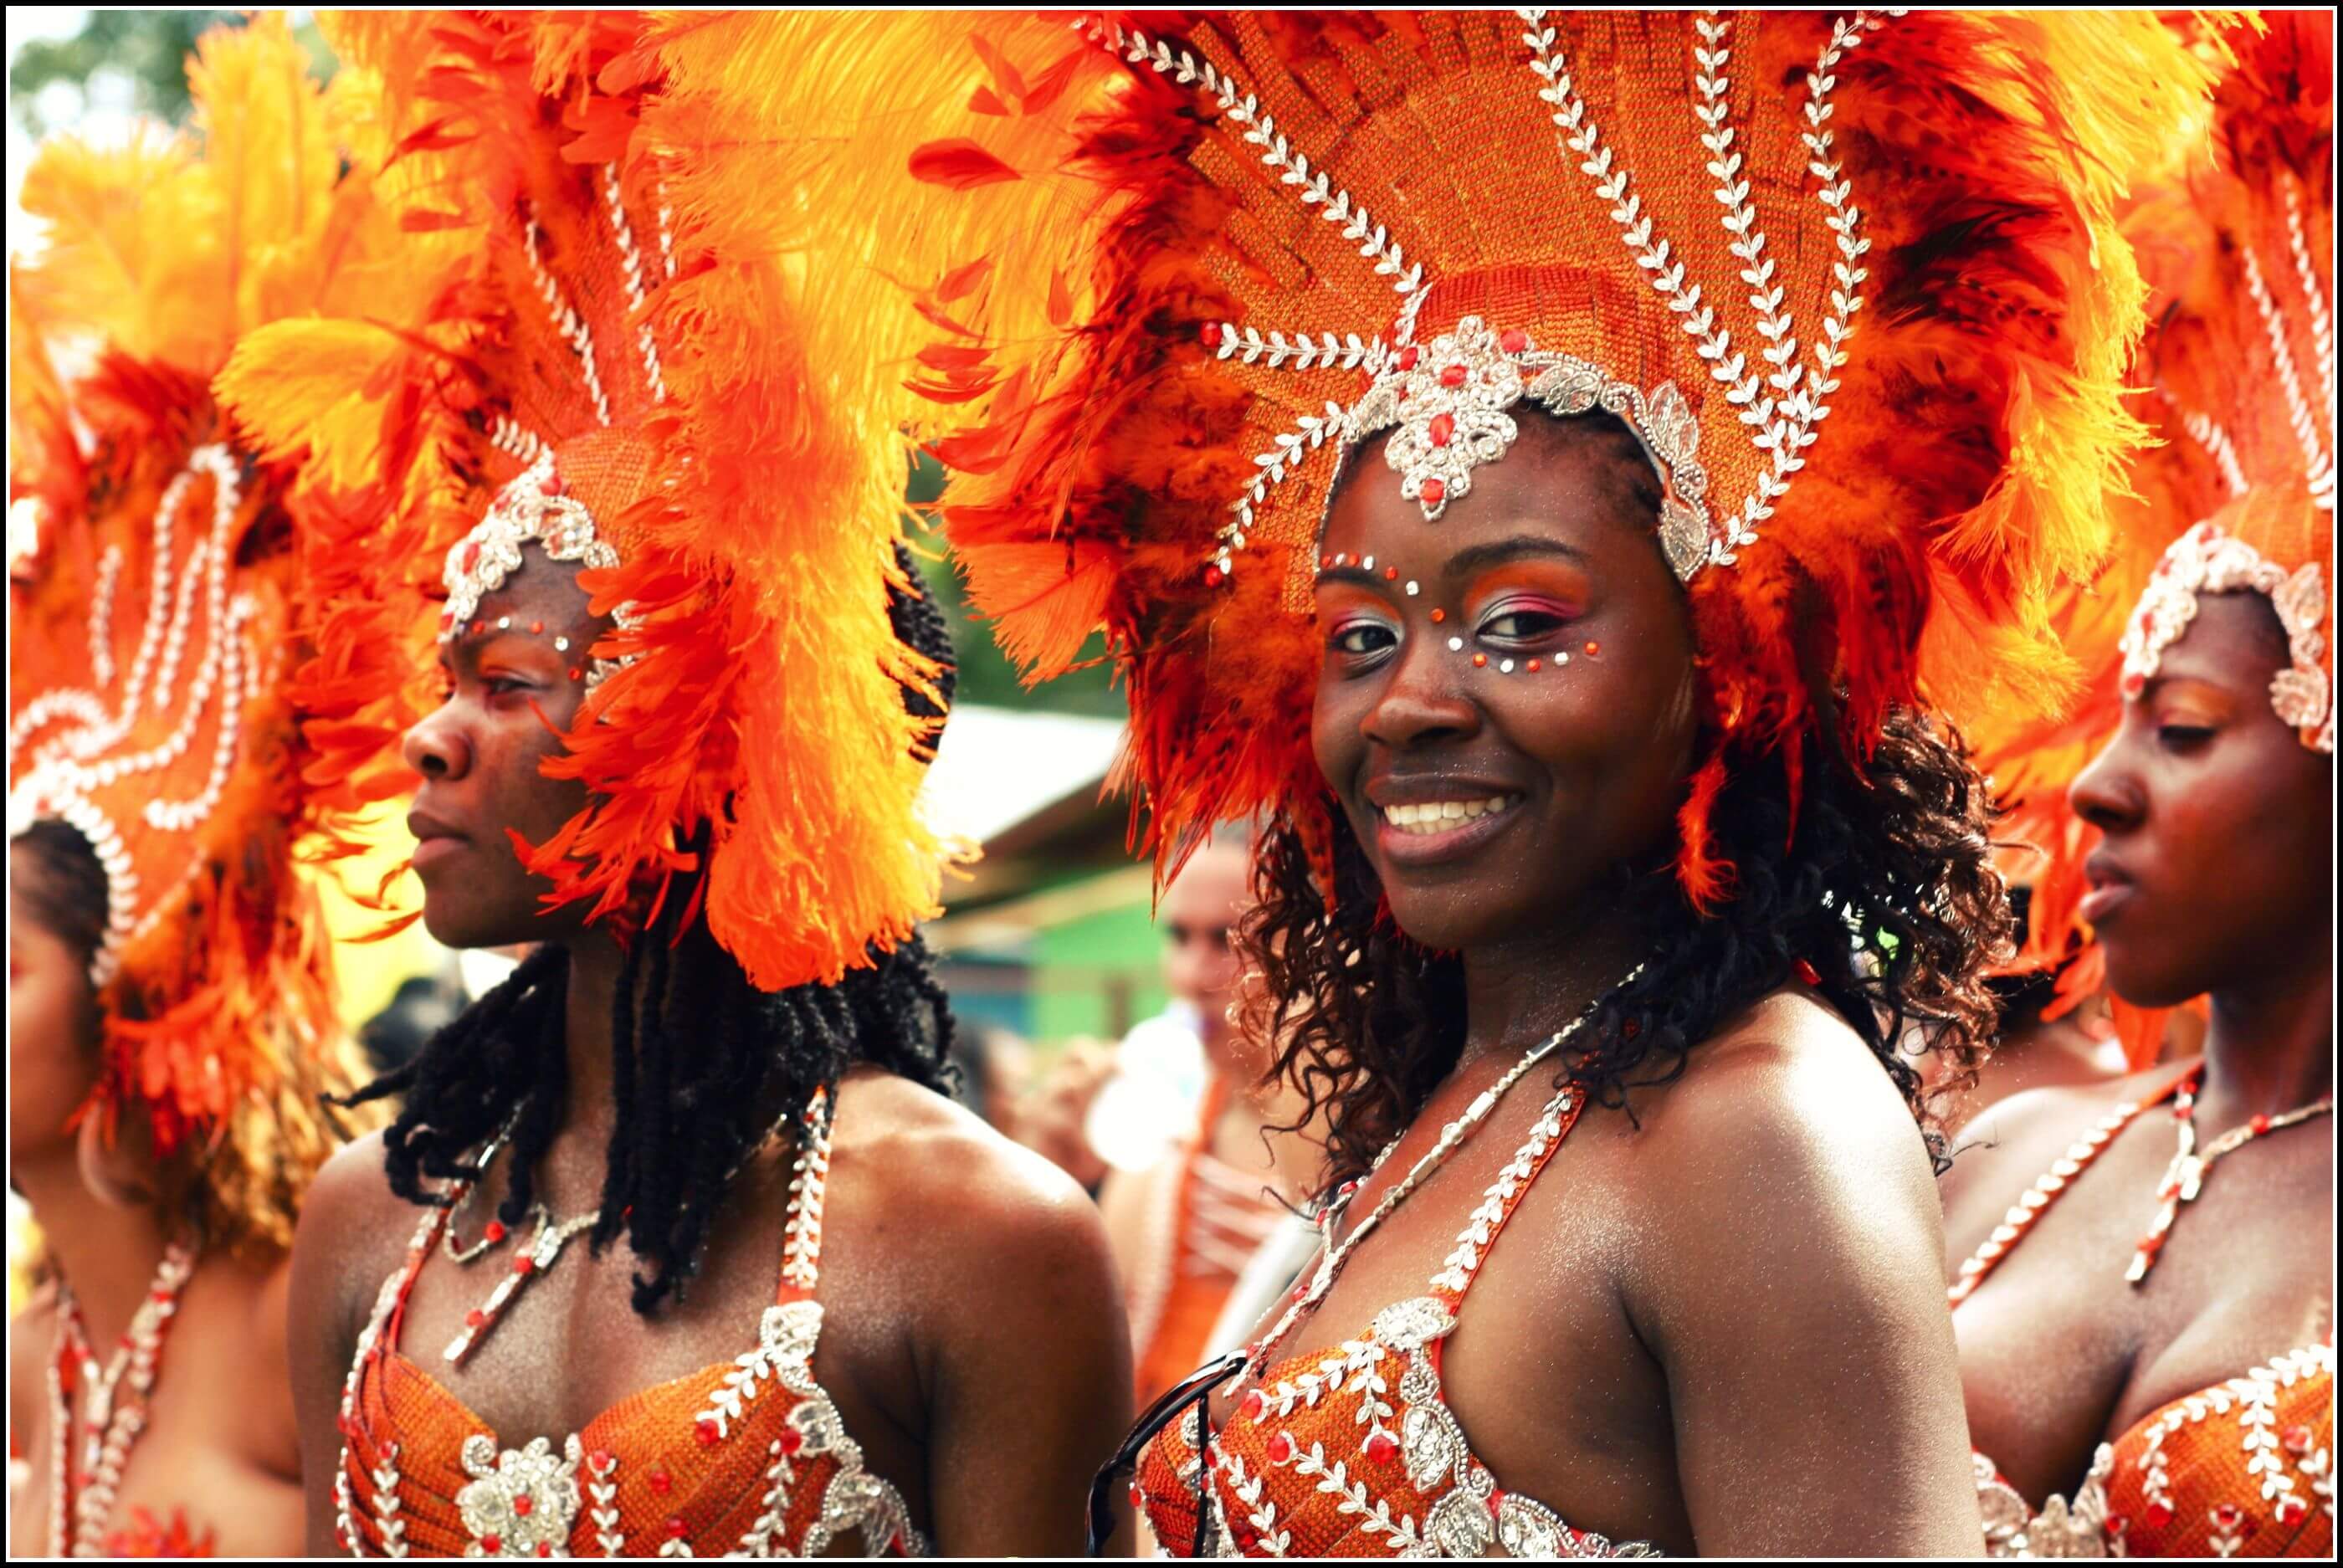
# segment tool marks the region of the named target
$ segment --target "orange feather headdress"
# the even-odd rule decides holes
[[[32,523],[27,550],[11,557],[9,832],[60,819],[84,835],[106,875],[107,921],[89,971],[103,1017],[103,1071],[78,1117],[143,1106],[162,1154],[196,1141],[211,1218],[232,1239],[288,1242],[300,1190],[333,1146],[317,1096],[352,1082],[356,1059],[336,1017],[328,940],[316,889],[296,866],[320,823],[285,678],[298,591],[286,469],[237,446],[206,387],[238,337],[269,318],[395,289],[379,266],[385,228],[341,166],[371,156],[341,90],[321,91],[281,18],[206,34],[189,67],[197,137],[146,126],[113,149],[61,138],[45,145],[25,176],[22,205],[47,226],[45,246],[11,271],[11,514]],[[77,377],[59,374],[68,357],[93,367]]]
[[[871,156],[890,136],[890,96],[937,88],[904,60],[939,61],[940,18],[798,13],[353,13],[327,21],[338,48],[381,70],[404,187],[387,197],[416,234],[460,236],[465,252],[438,276],[429,308],[408,319],[368,310],[282,327],[245,345],[220,385],[225,400],[276,451],[307,450],[321,505],[347,521],[318,611],[320,651],[304,682],[311,731],[355,788],[398,788],[381,765],[422,706],[434,610],[449,631],[534,544],[585,566],[580,580],[615,627],[572,670],[592,689],[552,770],[590,786],[590,805],[524,859],[596,918],[629,919],[695,860],[679,847],[704,829],[709,839],[705,911],[714,934],[761,987],[833,980],[934,910],[944,855],[914,806],[934,725],[906,712],[901,689],[931,689],[939,673],[891,632],[888,590],[907,586],[897,559],[919,349],[931,333],[880,234],[900,159]]]
[[[2309,746],[2332,750],[2332,648],[2326,606],[2332,559],[2334,381],[2332,326],[2333,32],[2329,15],[2269,12],[2212,98],[2209,166],[2197,158],[2193,123],[2184,166],[2140,194],[2122,222],[2149,286],[2152,328],[2135,362],[2135,379],[2151,388],[2143,407],[2157,441],[2132,465],[2130,492],[2114,498],[2114,551],[2095,582],[2062,589],[2052,624],[2086,678],[2078,699],[2066,712],[1996,712],[1977,731],[1977,759],[2006,807],[2004,832],[2033,851],[2022,871],[2034,885],[2023,966],[2051,967],[2081,953],[2060,990],[2077,997],[2097,988],[2102,967],[2075,913],[2086,889],[2081,866],[2097,836],[2066,804],[2067,789],[2118,729],[2123,702],[2194,614],[2196,593],[2269,584],[2297,657],[2272,698]],[[2153,1060],[2164,1017],[2117,1003],[2117,1030],[2136,1065]],[[2177,25],[2207,56],[2216,46],[2188,20]]]
[[[1705,817],[1733,759],[1776,748],[1818,723],[1813,672],[1844,686],[1843,739],[1863,756],[1890,708],[1928,698],[1963,718],[1996,701],[2053,704],[2072,678],[2042,618],[2050,587],[2097,564],[2106,533],[2103,497],[2141,430],[2117,397],[2139,317],[2140,284],[2111,218],[2123,179],[2201,95],[2207,73],[2144,15],[1530,13],[1155,14],[1090,25],[1123,74],[1113,106],[1087,123],[1075,164],[1101,181],[1090,319],[1061,347],[994,388],[989,419],[938,445],[956,473],[944,512],[973,591],[1013,655],[1048,675],[1103,625],[1128,672],[1149,837],[1167,867],[1212,823],[1273,807],[1323,846],[1329,809],[1304,738],[1318,650],[1305,611],[1316,537],[1342,449],[1395,427],[1376,472],[1434,517],[1510,444],[1515,411],[1610,409],[1635,429],[1664,485],[1660,543],[1692,597],[1712,745],[1681,811],[1680,880],[1704,906],[1730,896],[1733,869],[1711,853]]]

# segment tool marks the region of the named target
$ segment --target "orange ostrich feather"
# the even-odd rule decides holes
[[[2052,589],[2096,568],[2107,541],[2105,498],[2144,431],[2119,399],[2143,289],[2113,219],[2124,183],[2202,96],[2209,72],[2147,16],[1920,14],[1871,21],[1786,12],[1688,14],[1289,13],[1157,13],[1099,20],[1089,34],[1121,75],[1060,156],[1093,191],[1060,204],[1087,249],[1086,313],[1038,354],[1003,346],[977,414],[936,447],[956,472],[943,512],[976,600],[1037,678],[1064,669],[1089,632],[1104,628],[1131,691],[1135,829],[1167,873],[1212,823],[1273,809],[1323,842],[1330,809],[1304,739],[1319,655],[1306,591],[1345,408],[1404,353],[1475,316],[1644,396],[1646,447],[1697,447],[1712,558],[1687,570],[1715,745],[1680,810],[1682,885],[1704,908],[1732,894],[1732,868],[1715,859],[1704,819],[1730,766],[1821,723],[1816,679],[1844,685],[1835,721],[1862,757],[1890,707],[1931,701],[1963,723],[2004,703],[2055,708],[2075,677],[2046,619]]]
[[[316,890],[297,861],[330,843],[284,674],[300,594],[287,468],[236,449],[206,386],[239,338],[273,317],[321,308],[387,287],[375,245],[385,232],[342,167],[372,156],[337,92],[320,89],[280,16],[206,34],[189,65],[195,134],[144,126],[107,149],[63,137],[45,144],[25,176],[22,205],[46,226],[43,247],[11,266],[11,503],[35,518],[35,546],[11,563],[10,831],[63,819],[87,838],[107,873],[108,930],[92,969],[103,1020],[104,1070],[78,1117],[136,1106],[150,1116],[158,1151],[201,1144],[197,1180],[214,1240],[287,1245],[302,1189],[335,1143],[317,1098],[356,1081],[357,1055],[337,1020],[329,945]]]
[[[2137,354],[2132,378],[2147,390],[2139,404],[2157,440],[2131,465],[2129,487],[2113,498],[2114,549],[2096,579],[2062,589],[2051,624],[2085,674],[2080,697],[2065,712],[1996,711],[1976,730],[1977,760],[2005,807],[2012,873],[2034,884],[2023,968],[2073,964],[2061,990],[2077,1000],[2095,987],[2103,968],[2076,910],[2087,889],[2081,864],[2098,837],[2066,803],[2068,787],[2113,737],[2123,717],[2126,631],[2168,548],[2195,524],[2209,520],[2291,574],[2312,564],[2332,572],[2332,299],[2333,17],[2326,13],[2268,13],[2230,50],[2201,18],[2176,19],[2175,33],[2197,54],[2225,66],[2207,117],[2180,126],[2169,168],[2137,192],[2121,222],[2149,286],[2150,332]],[[2323,505],[2315,480],[2322,463],[2300,440],[2273,341],[2283,342],[2317,422],[2322,387],[2328,442]],[[2154,1060],[2167,1014],[2117,1001],[2117,1031],[2135,1067]],[[2266,314],[2240,276],[2251,255],[2272,308]],[[2330,645],[2311,664],[2331,691]]]
[[[893,638],[887,610],[924,345],[940,292],[907,286],[886,188],[902,156],[891,116],[948,75],[940,44],[964,25],[936,15],[356,12],[327,19],[338,48],[380,72],[379,118],[401,149],[385,200],[417,241],[457,236],[462,252],[436,272],[427,305],[405,316],[367,308],[277,327],[245,343],[220,383],[222,397],[272,452],[304,452],[343,558],[317,608],[319,654],[302,677],[312,736],[355,791],[417,714],[441,559],[528,462],[510,430],[541,436],[559,484],[586,505],[621,564],[582,575],[598,610],[630,609],[593,653],[619,667],[594,688],[551,772],[587,782],[592,803],[525,858],[565,900],[626,926],[693,862],[677,846],[704,827],[711,836],[706,910],[712,931],[761,987],[833,980],[935,910],[945,855],[915,808],[932,725],[905,713],[898,683],[927,687],[938,673]]]

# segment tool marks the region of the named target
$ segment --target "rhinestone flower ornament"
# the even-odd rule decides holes
[[[523,564],[522,546],[535,542],[551,561],[578,562],[589,569],[612,569],[620,564],[617,549],[599,537],[588,508],[567,492],[548,451],[498,492],[482,519],[447,555],[442,574],[448,596],[439,621],[439,641],[451,642],[473,618],[483,598],[499,589]],[[594,658],[589,661],[585,683],[589,691],[625,662]],[[614,618],[621,627],[632,623],[628,607],[620,606]]]
[[[1372,387],[1342,418],[1342,437],[1352,444],[1390,427],[1383,457],[1401,477],[1403,496],[1420,504],[1426,520],[1437,520],[1450,503],[1470,493],[1474,468],[1502,459],[1519,436],[1518,423],[1507,410],[1524,398],[1553,414],[1570,417],[1599,408],[1621,417],[1642,443],[1664,487],[1659,539],[1677,578],[1687,580],[1713,554],[1705,472],[1697,460],[1698,423],[1674,384],[1665,381],[1647,394],[1607,377],[1597,365],[1568,355],[1539,351],[1523,330],[1494,331],[1477,317],[1466,317],[1451,332],[1383,356]]]

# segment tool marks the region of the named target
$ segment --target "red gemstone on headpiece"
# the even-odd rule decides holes
[[[1443,411],[1434,416],[1428,423],[1427,435],[1433,447],[1445,447],[1452,442],[1455,423],[1453,414]]]
[[[1397,361],[1398,367],[1403,372],[1413,370],[1419,360],[1420,353],[1418,346],[1409,345],[1400,352]]]
[[[1224,575],[1216,564],[1206,568],[1203,576],[1207,587],[1216,587],[1222,582]]]
[[[782,1453],[788,1456],[794,1456],[803,1448],[804,1434],[796,1425],[785,1424],[779,1441]]]
[[[501,1547],[501,1539],[498,1534],[491,1533],[483,1535],[480,1539],[480,1545],[487,1553],[493,1554],[498,1553]]]
[[[1448,365],[1439,373],[1442,386],[1453,388],[1463,385],[1469,375],[1468,367],[1460,363]]]
[[[1293,1457],[1295,1444],[1288,1432],[1280,1432],[1272,1438],[1266,1449],[1267,1456],[1273,1464],[1284,1464]]]
[[[712,1419],[703,1418],[695,1422],[694,1432],[696,1439],[703,1447],[713,1447],[720,1439],[720,1432],[716,1422]]]
[[[512,1501],[512,1510],[518,1516],[527,1517],[533,1510],[533,1498],[528,1494],[524,1493],[515,1496]]]
[[[484,1229],[484,1239],[491,1243],[502,1241],[508,1234],[506,1228],[500,1221],[490,1220]]]
[[[1369,1434],[1364,1444],[1364,1452],[1369,1458],[1379,1463],[1388,1464],[1398,1453],[1398,1443],[1388,1432],[1379,1428]]]
[[[550,1558],[553,1553],[553,1543],[548,1540],[542,1540],[538,1543],[536,1554],[541,1558]]]
[[[1508,355],[1519,355],[1526,352],[1531,345],[1527,334],[1520,329],[1510,329],[1500,336],[1500,348]]]
[[[1202,326],[1200,336],[1202,342],[1207,347],[1217,347],[1222,338],[1222,328],[1220,323],[1208,321]]]
[[[614,1458],[608,1450],[597,1449],[588,1455],[590,1464],[597,1472],[607,1472],[615,1462]]]
[[[1444,482],[1437,478],[1424,480],[1421,491],[1422,499],[1426,505],[1439,506],[1444,498],[1445,490]]]
[[[1808,960],[1802,958],[1795,960],[1793,966],[1794,972],[1802,982],[1810,987],[1819,987],[1821,980],[1819,973]]]
[[[562,492],[565,485],[557,474],[549,474],[540,482],[539,488],[541,494],[548,497],[559,496]]]
[[[2215,1505],[2208,1511],[2208,1518],[2217,1529],[2225,1533],[2234,1531],[2244,1517],[2242,1509],[2233,1503],[2225,1502]]]
[[[1248,1392],[1242,1407],[1242,1412],[1245,1419],[1252,1421],[1260,1421],[1266,1414],[1267,1398],[1260,1389],[1256,1388]]]

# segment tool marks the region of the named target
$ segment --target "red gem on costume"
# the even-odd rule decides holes
[[[1420,356],[1419,347],[1410,344],[1401,351],[1397,360],[1398,367],[1403,371],[1411,371],[1418,362]]]
[[[2208,1512],[2208,1517],[2216,1529],[2225,1533],[2234,1532],[2244,1518],[2243,1510],[2233,1503],[2225,1502],[2215,1505]]]
[[[1475,668],[1484,668],[1487,663],[1487,656],[1483,653],[1475,652],[1473,657],[1473,663]]]
[[[553,1543],[548,1540],[538,1542],[537,1549],[537,1555],[541,1558],[551,1558],[553,1552]]]
[[[1445,491],[1444,482],[1437,477],[1427,479],[1423,482],[1421,492],[1423,500],[1427,504],[1436,506],[1443,501]]]
[[[2251,1119],[2249,1125],[2251,1133],[2258,1136],[2268,1131],[2270,1125],[2270,1118],[2266,1114],[2257,1114]]]
[[[2277,1523],[2282,1526],[2289,1526],[2298,1523],[2304,1518],[2308,1512],[2308,1504],[2299,1498],[2290,1493],[2280,1498],[2275,1506],[2274,1514]]]
[[[590,1465],[597,1471],[607,1471],[614,1465],[615,1460],[608,1450],[597,1449],[588,1455]]]
[[[2174,1114],[2178,1121],[2193,1121],[2194,1110],[2193,1101],[2185,1099],[2175,1105]]]
[[[2118,1539],[2127,1534],[2130,1527],[2130,1522],[2127,1515],[2120,1514],[2109,1514],[2106,1520],[2105,1527],[2108,1534]]]
[[[168,1303],[172,1299],[172,1294],[168,1290],[158,1287],[150,1291],[150,1299],[157,1304]]]
[[[1222,338],[1222,328],[1220,323],[1208,321],[1202,326],[1200,336],[1202,342],[1207,347],[1217,347]]]
[[[1819,974],[1809,961],[1802,958],[1794,962],[1794,972],[1802,982],[1810,987],[1819,987],[1821,980]]]
[[[515,1496],[512,1502],[513,1512],[518,1516],[527,1517],[533,1509],[533,1498],[525,1493]]]
[[[1443,387],[1453,388],[1463,385],[1469,375],[1468,367],[1462,364],[1453,364],[1443,368],[1438,378]]]
[[[501,1537],[495,1533],[488,1533],[480,1537],[480,1545],[486,1553],[492,1554],[498,1553],[501,1547]]]
[[[459,565],[459,569],[463,574],[469,575],[477,566],[480,551],[480,546],[478,539],[467,542]]]
[[[1260,1389],[1256,1388],[1248,1392],[1242,1403],[1242,1413],[1248,1421],[1259,1421],[1265,1416],[1267,1406],[1266,1397]]]
[[[548,497],[560,496],[564,488],[563,482],[557,474],[548,474],[547,477],[540,482],[539,489],[541,494]]]
[[[443,610],[440,614],[438,619],[439,631],[444,635],[449,631],[454,623],[454,618],[451,611]]]
[[[518,1275],[528,1275],[534,1271],[536,1264],[533,1255],[524,1253],[514,1260],[513,1272]]]
[[[1526,669],[1532,672],[1536,672],[1542,668],[1542,660],[1536,658],[1532,658],[1527,661]]]
[[[1207,567],[1203,574],[1204,581],[1208,587],[1216,587],[1223,580],[1223,572],[1215,565]]]
[[[1493,1491],[1486,1502],[1486,1505],[1493,1518],[1497,1516],[1502,1502],[1507,1494],[1501,1489]]]
[[[1131,1486],[1129,1494],[1131,1503],[1134,1510],[1143,1509],[1143,1493],[1139,1483],[1134,1481]]]
[[[1399,1450],[1397,1442],[1388,1432],[1379,1428],[1369,1434],[1364,1444],[1364,1452],[1369,1458],[1380,1464],[1388,1464],[1397,1456]]]
[[[486,1322],[486,1314],[482,1310],[475,1308],[466,1313],[467,1326],[477,1330]]]
[[[672,1488],[672,1478],[663,1466],[650,1472],[647,1478],[653,1491],[659,1495],[667,1495]]]
[[[1444,411],[1436,415],[1428,422],[1427,432],[1430,440],[1433,446],[1445,447],[1453,439],[1455,422],[1452,414]]]
[[[785,1456],[793,1456],[802,1450],[805,1436],[799,1428],[793,1425],[784,1425],[779,1441],[781,1452]]]
[[[2144,689],[2145,678],[2137,672],[2130,672],[2123,677],[2120,685],[2122,695],[2128,699],[2137,698]]]
[[[1519,355],[1526,352],[1531,345],[1526,333],[1519,329],[1512,329],[1502,334],[1500,337],[1500,348],[1508,355]]]
[[[713,1447],[720,1439],[721,1433],[715,1420],[703,1418],[695,1423],[694,1432],[698,1441],[703,1447]]]
[[[2315,1440],[2311,1428],[2305,1424],[2297,1424],[2287,1429],[2282,1436],[2281,1441],[2288,1452],[2298,1455],[2308,1452]]]
[[[2150,1502],[2143,1513],[2143,1523],[2151,1529],[2163,1529],[2170,1523],[2174,1516],[2174,1510],[2167,1502],[2158,1499]]]
[[[671,1517],[667,1522],[666,1530],[669,1539],[683,1540],[689,1533],[689,1527],[680,1517]]]
[[[1293,1456],[1295,1445],[1290,1434],[1281,1432],[1274,1435],[1267,1446],[1267,1456],[1272,1462],[1282,1465],[1289,1462]]]

